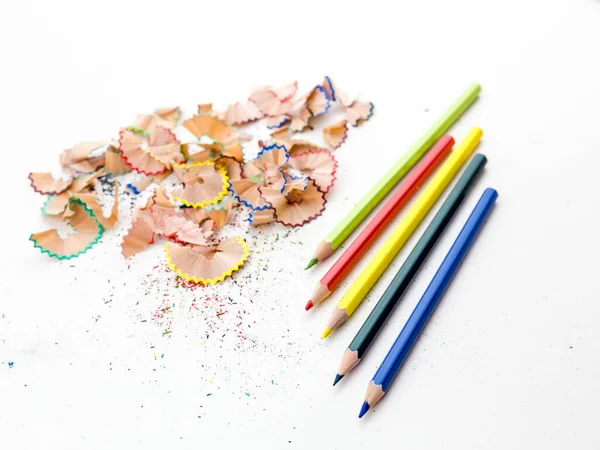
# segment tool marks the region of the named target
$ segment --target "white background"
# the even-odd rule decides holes
[[[452,449],[599,448],[597,404],[600,400],[600,307],[597,283],[600,250],[597,175],[600,162],[600,52],[600,2],[592,0],[469,0],[404,2],[304,1],[170,1],[19,1],[4,3],[0,15],[1,69],[2,176],[0,315],[0,446],[18,449],[246,448],[283,449],[367,448]],[[28,187],[27,172],[56,169],[59,152],[80,141],[108,138],[137,114],[160,106],[214,101],[222,105],[244,98],[254,86],[299,80],[306,89],[328,74],[347,92],[376,103],[375,115],[337,151],[341,169],[323,218],[276,242],[276,226],[249,240],[254,245],[252,258],[240,276],[251,276],[235,298],[253,319],[243,321],[252,345],[239,342],[229,321],[205,340],[207,316],[190,314],[190,295],[174,288],[170,274],[144,280],[163,259],[160,245],[135,259],[130,270],[120,257],[117,235],[110,235],[83,257],[62,264],[40,254],[26,238],[45,227],[39,209],[43,200]],[[301,270],[318,241],[472,80],[484,86],[480,99],[451,132],[459,141],[473,125],[481,126],[485,134],[479,150],[490,158],[485,173],[362,364],[335,388],[330,387],[342,352],[396,270],[388,271],[349,323],[325,342],[318,337],[339,293],[309,314],[302,307],[328,263],[309,273]],[[494,212],[384,401],[361,422],[356,418],[368,381],[420,296],[484,187],[495,187],[500,195]],[[165,292],[176,305],[171,338],[161,336],[163,323],[140,322],[157,309]],[[394,263],[397,269],[416,241],[414,237]],[[230,281],[222,292],[234,291]]]

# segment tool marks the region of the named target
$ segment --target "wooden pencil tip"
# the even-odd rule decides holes
[[[345,375],[336,374],[335,379],[333,385],[334,387],[344,376]]]
[[[366,413],[369,409],[370,407],[369,403],[366,401],[364,401],[358,416],[360,418],[362,418]]]
[[[326,328],[323,332],[321,337],[324,339],[326,338],[332,333],[332,329],[330,328]]]
[[[312,267],[319,262],[317,258],[312,258],[309,262],[305,269],[306,270],[307,270]]]
[[[312,300],[309,300],[305,306],[305,310],[307,311],[311,309],[314,306]]]

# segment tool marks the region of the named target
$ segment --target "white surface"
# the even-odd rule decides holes
[[[5,3],[0,19],[3,62],[1,89],[4,167],[0,181],[4,198],[0,236],[4,237],[0,291],[0,438],[2,448],[28,449],[237,448],[285,449],[368,448],[598,449],[600,307],[596,282],[599,250],[597,176],[600,157],[598,132],[600,3],[590,0],[437,1],[403,2],[391,9],[382,2],[65,2],[24,1]],[[376,115],[337,152],[341,168],[323,218],[274,243],[275,227],[269,229],[262,248],[242,274],[256,275],[265,263],[269,269],[240,290],[227,287],[251,317],[243,320],[248,342],[237,339],[232,313],[218,324],[214,312],[191,314],[191,294],[172,289],[168,274],[144,280],[161,258],[161,245],[136,259],[130,271],[120,257],[114,235],[74,262],[56,263],[32,248],[27,235],[44,227],[38,208],[43,201],[28,188],[27,171],[56,169],[58,152],[77,142],[108,137],[135,115],[158,106],[213,101],[222,105],[243,98],[253,86],[299,79],[304,87],[320,81],[328,73],[344,89],[376,103]],[[321,308],[305,314],[302,307],[327,264],[311,272],[300,271],[317,242],[472,80],[483,84],[481,99],[452,131],[458,140],[475,124],[486,132],[480,150],[490,158],[484,175],[362,365],[335,388],[330,387],[342,352],[396,270],[389,270],[349,323],[325,342],[318,337],[340,291]],[[500,195],[496,209],[386,398],[363,421],[356,418],[368,381],[433,274],[484,187],[496,187]],[[161,336],[165,322],[147,322],[167,291],[176,305],[171,338]],[[392,268],[397,269],[416,240],[412,239]],[[210,339],[204,339],[209,319],[217,323]]]

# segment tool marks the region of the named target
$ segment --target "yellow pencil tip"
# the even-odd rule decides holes
[[[328,337],[332,332],[332,329],[330,328],[326,328],[323,332],[321,337],[324,339]]]

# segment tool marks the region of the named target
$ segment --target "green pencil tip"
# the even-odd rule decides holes
[[[314,259],[311,259],[305,269],[306,270],[307,270],[312,267],[316,264],[317,264],[318,260],[317,258],[312,258]]]

